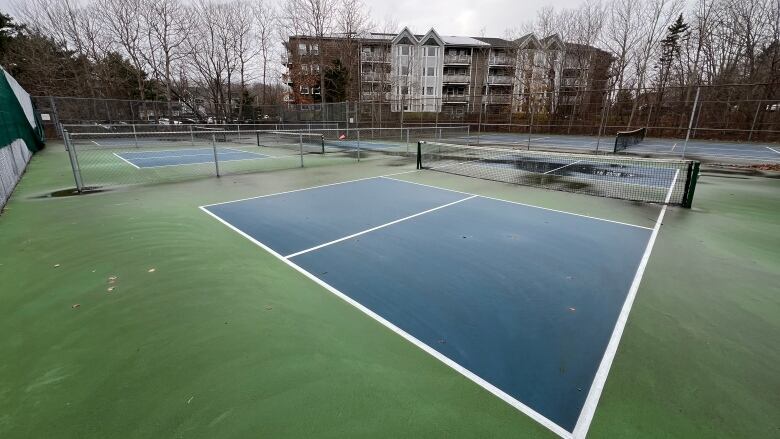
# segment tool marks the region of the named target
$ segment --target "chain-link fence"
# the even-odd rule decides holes
[[[21,177],[32,155],[22,140],[16,140],[9,145],[0,148],[0,210],[4,207]]]
[[[196,178],[338,164],[347,164],[377,158],[393,157],[411,164],[416,154],[417,141],[428,140],[469,142],[469,127],[352,128],[347,130],[333,128],[313,128],[295,131],[235,129],[231,130],[206,126],[190,125],[186,126],[122,125],[101,126],[101,130],[89,132],[82,128],[95,128],[95,126],[65,126],[63,133],[77,188],[82,191],[100,187],[187,180]]]

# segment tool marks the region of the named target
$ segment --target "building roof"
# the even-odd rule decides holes
[[[489,46],[489,44],[471,37],[463,36],[457,36],[443,35],[441,36],[446,46]]]
[[[512,47],[513,43],[510,41],[501,38],[483,37],[472,37],[477,40],[488,44],[493,47]]]

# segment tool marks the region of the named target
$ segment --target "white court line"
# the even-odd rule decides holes
[[[298,157],[298,155],[284,156],[263,156],[258,154],[258,157],[249,158],[243,159],[226,159],[224,158],[219,160],[220,163],[227,162],[258,160],[277,159],[289,157]],[[212,160],[210,161],[205,161],[190,163],[179,163],[167,165],[147,166],[142,166],[141,169],[146,169],[161,168],[179,166],[188,166],[209,164],[213,164],[215,162]]]
[[[371,232],[426,214],[469,200],[478,196],[474,195],[459,200],[436,207],[396,220],[368,229],[328,242],[304,250],[285,256],[286,260],[318,249],[319,249]]]
[[[543,175],[548,174],[552,172],[556,171],[583,161],[584,160],[577,160],[577,161],[567,164],[551,170],[543,173]]]
[[[179,157],[197,157],[204,156],[214,157],[214,151],[209,151],[202,154],[192,154],[170,155],[160,155],[152,157],[141,157],[135,158],[132,160],[154,160],[167,159]],[[236,154],[240,153],[260,156],[263,157],[268,157],[270,156],[256,152],[242,151],[234,148],[233,152],[219,153],[222,151],[217,151],[217,156],[228,156],[232,154]]]
[[[551,137],[538,137],[540,138],[535,138],[529,140],[531,141],[536,141],[541,140],[548,139]]]
[[[97,142],[93,140],[91,142],[98,146],[104,146],[102,145]]]
[[[413,170],[405,171],[394,173],[378,176],[373,176],[338,182],[308,187],[292,190],[257,196],[210,204],[205,205],[201,207],[207,207],[232,203],[250,200],[297,192],[343,184],[366,180],[410,173],[416,172],[420,172],[420,170],[415,169]],[[397,181],[403,181],[402,179]]]
[[[672,151],[674,151],[675,147],[676,147],[678,142],[675,142],[672,147],[671,150]]]
[[[576,425],[572,433],[573,439],[584,439],[586,435],[594,415],[608,375],[615,356],[630,312],[657,237],[669,202],[674,188],[674,182],[667,192],[664,205],[660,211],[635,275],[627,296],[618,318],[605,352],[589,391]],[[675,174],[673,182],[677,180],[679,169]]]
[[[780,154],[780,151],[777,150],[773,148],[766,146],[764,147],[776,153]]]
[[[116,153],[112,153],[121,160],[129,164],[137,169],[141,169],[138,166],[131,162],[127,160],[118,154]]]
[[[469,370],[439,352],[350,297],[319,278],[250,236],[244,232],[210,211],[204,206],[200,206],[200,209],[221,223],[266,251],[330,292],[405,339],[425,352],[443,363],[473,382],[539,423],[564,439],[572,439],[572,434],[552,421],[493,385]]]
[[[601,221],[650,230],[653,228],[633,224],[581,214],[549,208],[508,200],[477,194],[440,187],[416,182],[398,179],[387,176],[378,177],[402,182],[437,189],[468,195],[475,195],[479,197],[496,201],[512,204],[549,211],[581,217]]]

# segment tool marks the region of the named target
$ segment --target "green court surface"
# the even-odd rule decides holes
[[[390,158],[129,187],[78,197],[46,197],[48,193],[74,186],[66,154],[56,142],[35,156],[0,219],[0,423],[0,438],[130,438],[475,437],[559,437],[197,209],[201,205],[367,177],[410,171],[395,178],[650,227],[654,226],[659,206],[514,186],[413,169],[413,160]],[[592,438],[766,438],[780,435],[780,349],[780,296],[777,291],[780,257],[780,179],[736,171],[703,170],[692,209],[668,208],[587,437]]]

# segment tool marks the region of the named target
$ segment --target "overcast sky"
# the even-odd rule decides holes
[[[393,16],[401,28],[408,25],[413,32],[423,33],[433,26],[441,35],[458,35],[479,36],[483,27],[486,36],[503,37],[507,28],[514,27],[534,16],[537,9],[548,4],[560,8],[576,6],[581,0],[556,0],[552,2],[543,0],[364,0],[370,9],[375,20],[378,24],[384,21],[386,17]],[[12,0],[0,0],[0,10],[9,11]]]
[[[543,0],[364,0],[371,9],[373,15],[379,23],[387,16],[395,16],[401,28],[406,25],[414,32],[423,33],[433,26],[441,35],[457,35],[480,36],[481,30],[485,28],[485,36],[503,37],[506,29],[516,27],[532,18],[538,9],[546,5],[551,5],[557,8],[575,7],[581,0],[557,0],[553,1]]]

